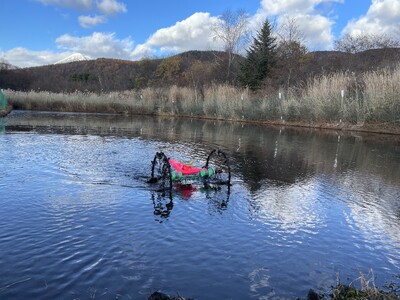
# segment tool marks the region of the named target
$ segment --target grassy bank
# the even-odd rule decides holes
[[[200,88],[171,86],[167,88],[157,88],[153,87],[132,91],[114,92],[103,94],[81,92],[56,94],[43,91],[22,92],[9,90],[5,91],[10,103],[17,109],[85,112],[106,113],[144,114],[203,117],[251,121],[274,122],[296,122],[311,125],[315,123],[362,125],[366,123],[381,124],[389,124],[400,127],[400,64],[394,68],[362,74],[358,76],[348,73],[339,73],[313,77],[301,86],[285,90],[278,91],[274,94],[252,93],[248,90],[227,85],[211,85]]]
[[[331,291],[327,293],[317,293],[311,289],[307,297],[307,300],[318,300],[322,299],[343,300],[400,300],[400,296],[398,295],[399,287],[395,283],[387,284],[386,291],[383,290],[376,287],[374,280],[374,274],[371,268],[367,275],[361,272],[359,277],[349,284],[343,284],[337,278],[337,284],[333,287]]]

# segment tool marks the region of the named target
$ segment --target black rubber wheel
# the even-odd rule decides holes
[[[168,159],[164,153],[162,152],[157,152],[152,162],[151,175],[151,179],[148,181],[151,183],[158,183],[162,189],[172,189],[172,178],[171,167]]]
[[[225,153],[219,149],[215,149],[210,152],[206,162],[205,168],[213,168],[215,175],[211,177],[210,178],[210,182],[230,185],[231,179],[231,173],[230,169],[229,160]]]

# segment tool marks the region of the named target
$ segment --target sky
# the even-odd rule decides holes
[[[190,50],[222,50],[222,43],[213,38],[212,27],[222,21],[221,16],[228,10],[234,13],[241,9],[248,14],[252,30],[255,34],[266,18],[277,26],[289,18],[295,19],[298,27],[304,34],[305,42],[309,50],[333,50],[334,41],[346,34],[382,34],[400,41],[400,0],[173,0],[0,0],[0,60],[19,67],[27,67],[52,64],[75,53],[80,53],[92,59],[101,58],[112,58],[132,60],[139,60],[145,58],[162,57]]]

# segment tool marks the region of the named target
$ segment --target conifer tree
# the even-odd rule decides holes
[[[245,60],[241,66],[241,83],[253,90],[261,88],[263,81],[269,74],[276,61],[276,38],[272,36],[271,26],[267,18],[261,29],[253,40],[252,44],[247,51],[247,55]]]

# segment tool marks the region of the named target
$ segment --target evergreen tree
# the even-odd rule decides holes
[[[259,89],[261,87],[264,80],[269,74],[276,61],[276,38],[272,36],[270,23],[269,23],[268,19],[264,22],[263,26],[254,39],[252,44],[247,51],[247,55],[245,60],[241,66],[241,81],[243,85],[248,87],[253,90]]]

